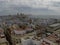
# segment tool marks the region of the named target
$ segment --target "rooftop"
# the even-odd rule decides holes
[[[50,25],[50,27],[53,27],[60,26],[60,23],[58,23]]]
[[[8,41],[4,38],[0,38],[0,43],[6,43]]]
[[[52,34],[45,39],[47,39],[55,43],[57,42],[55,41],[59,38],[54,34]]]

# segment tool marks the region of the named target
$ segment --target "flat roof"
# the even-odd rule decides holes
[[[50,25],[50,27],[55,27],[60,25],[60,23],[58,23]]]

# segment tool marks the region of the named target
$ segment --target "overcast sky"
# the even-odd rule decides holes
[[[60,15],[60,0],[0,0],[0,15],[12,14],[21,13],[25,13],[39,15]]]

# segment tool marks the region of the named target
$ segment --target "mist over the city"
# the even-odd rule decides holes
[[[6,15],[10,14],[23,13],[28,14],[41,15],[60,15],[60,1],[58,0],[0,0],[0,15]]]
[[[0,45],[60,45],[60,0],[0,0]]]

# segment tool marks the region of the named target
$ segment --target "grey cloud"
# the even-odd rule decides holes
[[[31,5],[29,3],[27,3],[28,5],[25,4],[25,5],[23,5],[21,3],[23,3],[24,0],[21,3],[18,3],[18,5],[15,4],[14,1],[13,2],[9,0],[9,1],[6,0],[6,1],[0,1],[0,3],[1,5],[0,5],[0,15],[6,15],[6,14],[16,14],[18,11],[20,14],[22,11],[23,13],[31,13],[31,14],[35,14],[38,15],[38,14],[42,14],[42,15],[57,15],[57,14],[59,15],[58,13],[54,11],[44,7],[40,7],[40,5],[37,0],[35,1],[35,3],[33,3],[34,2],[34,0],[33,0],[33,2],[31,1],[32,2]],[[60,3],[57,2],[54,2],[51,5],[53,6],[57,6],[58,7]],[[35,7],[38,7],[38,8],[35,8]],[[32,5],[32,4],[34,4]],[[28,0],[29,1],[29,0]],[[9,2],[10,1],[10,2]],[[37,2],[36,2],[37,1]]]
[[[52,2],[52,4],[51,2],[52,6],[56,7],[60,7],[60,2]]]
[[[39,8],[35,9],[35,8],[28,7],[20,6],[22,7],[16,6],[12,6],[14,7],[10,7],[7,11],[6,9],[0,12],[2,14],[0,15],[9,14],[16,14],[18,12],[19,13],[23,12],[24,13],[34,14],[37,15],[41,14],[42,15],[51,15],[49,14],[54,15],[54,14],[57,15],[57,13],[52,10],[50,10],[46,8]]]

